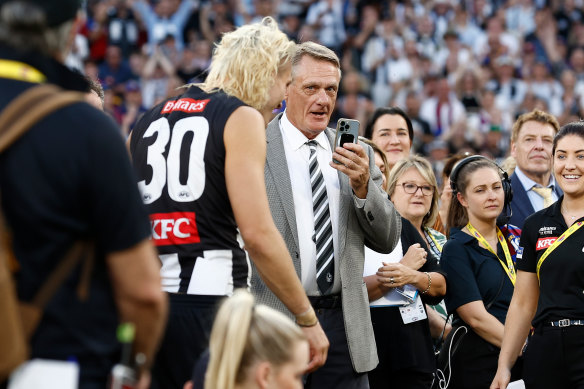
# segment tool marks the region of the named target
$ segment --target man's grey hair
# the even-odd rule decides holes
[[[22,51],[28,51],[39,52],[49,56],[60,56],[64,57],[67,53],[68,47],[68,39],[74,24],[74,20],[69,20],[55,27],[48,27],[47,24],[45,14],[41,8],[34,4],[22,1],[16,0],[7,3],[0,7],[0,43],[1,43]]]
[[[311,41],[307,41],[297,45],[296,51],[292,59],[292,79],[294,79],[295,73],[295,69],[301,61],[304,56],[309,56],[316,60],[329,62],[339,69],[339,77],[341,76],[340,61],[338,57],[334,51],[320,44]]]

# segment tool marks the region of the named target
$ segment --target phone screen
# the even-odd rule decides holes
[[[354,143],[354,136],[351,134],[342,134],[340,138],[339,146],[342,148],[345,143]]]

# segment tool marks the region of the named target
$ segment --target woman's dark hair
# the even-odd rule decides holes
[[[364,137],[368,139],[372,139],[373,129],[375,123],[381,116],[386,115],[398,115],[402,117],[405,121],[407,125],[409,139],[412,144],[414,138],[412,122],[408,116],[401,108],[397,107],[390,107],[386,108],[377,108],[374,112],[372,116],[367,123],[365,128]]]
[[[457,197],[458,192],[465,194],[472,173],[482,168],[492,168],[500,177],[500,169],[494,162],[485,158],[483,158],[467,163],[456,172],[456,182],[454,182],[456,190],[453,190],[453,198],[450,204],[446,226],[448,233],[452,227],[464,227],[468,222],[468,214],[466,209],[460,203]]]
[[[580,137],[584,139],[584,120],[579,120],[581,121],[571,122],[561,127],[559,131],[554,138],[553,142],[552,155],[555,155],[556,148],[559,141],[566,136],[571,135],[575,135]]]
[[[456,163],[465,158],[472,155],[472,154],[468,152],[463,152],[465,153],[461,153],[455,154],[446,159],[442,172],[443,177],[447,179],[449,179],[451,173]]]

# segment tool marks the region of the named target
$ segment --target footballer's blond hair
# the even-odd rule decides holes
[[[267,104],[270,90],[280,69],[286,66],[290,63],[295,51],[296,44],[290,40],[278,27],[276,21],[271,17],[265,17],[261,22],[242,26],[234,31],[225,34],[214,50],[208,76],[203,84],[198,85],[207,92],[221,90],[230,95],[238,98],[250,106],[259,110]]]

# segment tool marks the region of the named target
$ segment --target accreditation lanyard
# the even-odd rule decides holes
[[[46,79],[45,75],[35,68],[27,64],[17,61],[8,60],[4,60],[0,59],[0,77],[25,81],[31,82],[38,83],[44,82]]]
[[[538,280],[540,282],[540,268],[545,259],[549,256],[554,249],[555,249],[562,243],[570,236],[578,230],[584,224],[583,220],[575,223],[568,229],[558,237],[550,247],[548,247],[538,261],[536,269]]]
[[[496,228],[497,232],[497,237],[500,244],[503,249],[507,263],[506,267],[502,260],[498,256],[496,251],[492,248],[486,239],[469,223],[465,226],[473,236],[486,248],[497,257],[501,265],[507,274],[513,285],[515,285],[516,275],[515,269],[511,255],[506,241],[502,233],[498,227]]]
[[[442,251],[442,246],[435,238],[432,233],[425,229],[424,231],[427,238],[428,236],[431,240],[431,242],[430,242],[433,247],[431,248],[435,249],[434,251],[441,253]]]

